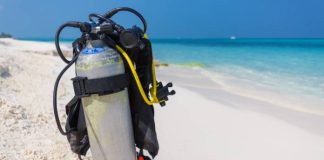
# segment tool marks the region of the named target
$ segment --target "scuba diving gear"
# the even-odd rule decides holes
[[[147,150],[153,158],[157,155],[159,148],[155,127],[153,104],[160,103],[162,107],[168,99],[168,95],[174,95],[175,91],[170,92],[168,88],[172,87],[172,83],[168,83],[165,87],[161,82],[156,81],[151,44],[146,35],[146,31],[147,27],[146,22],[142,15],[130,8],[123,7],[114,9],[103,15],[93,14],[88,15],[90,22],[68,22],[59,27],[55,37],[55,43],[58,53],[61,58],[67,65],[58,76],[54,87],[53,102],[55,118],[60,132],[67,137],[73,152],[79,155],[85,155],[90,145],[93,157],[96,159],[136,159],[135,146],[139,149],[140,153],[138,158],[142,157],[146,160],[148,157],[144,158],[143,150]],[[60,79],[66,70],[75,63],[76,70],[76,77],[72,79],[74,88],[75,96],[66,106],[66,112],[68,116],[66,126],[66,133],[61,127],[57,109],[57,90]],[[60,48],[59,39],[61,33],[66,27],[79,28],[82,34],[80,38],[76,39],[72,44],[73,50],[73,56],[70,61],[64,56]],[[128,11],[138,16],[141,20],[143,24],[143,30],[136,26],[129,29],[125,29],[110,18],[120,11]]]
[[[120,55],[112,48],[111,48],[99,39],[93,39],[91,41],[87,41],[85,47],[80,53],[75,65],[77,78],[83,77],[75,83],[74,81],[75,86],[81,86],[80,88],[83,93],[82,101],[89,139],[93,158],[98,160],[103,159],[135,159],[136,155],[134,144],[134,138],[131,117],[131,111],[128,96],[128,91],[126,88],[129,84],[129,79],[125,71],[124,64]]]

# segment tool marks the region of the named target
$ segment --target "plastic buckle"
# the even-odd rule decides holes
[[[85,82],[87,79],[87,77],[74,77],[76,78],[72,78],[74,91],[76,96],[81,97],[85,97],[90,96],[90,95],[86,93]]]

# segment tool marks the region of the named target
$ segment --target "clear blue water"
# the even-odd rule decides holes
[[[297,93],[319,96],[324,99],[324,39],[238,39],[234,40],[226,39],[209,39],[207,40],[157,40],[153,41],[153,46],[155,53],[155,57],[162,62],[189,65],[193,65],[202,66],[212,71],[239,78],[275,88],[285,89]]]
[[[245,80],[249,80],[253,82],[274,88],[286,89],[292,92],[310,95],[315,95],[324,98],[324,39],[238,39],[234,40],[226,39],[165,39],[161,40],[153,40],[154,57],[162,62],[168,63],[200,66],[205,68],[212,72],[215,72]],[[32,40],[52,42],[52,39],[32,39]],[[65,42],[71,42],[71,40],[66,39]]]

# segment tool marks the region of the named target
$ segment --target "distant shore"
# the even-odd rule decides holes
[[[167,64],[160,62],[157,68],[157,77],[164,82],[172,81],[177,92],[175,96],[170,97],[166,107],[161,108],[157,105],[155,109],[156,124],[160,146],[160,151],[157,160],[175,159],[234,160],[272,160],[276,159],[293,160],[303,160],[307,159],[320,160],[324,159],[324,114],[315,108],[305,109],[302,105],[309,105],[318,106],[310,101],[296,100],[293,95],[286,95],[270,91],[258,92],[260,87],[249,84],[245,84],[232,77],[225,77],[200,67],[186,67],[173,64]],[[0,117],[2,117],[0,128],[1,139],[0,144],[0,159],[8,160],[15,159],[78,159],[70,150],[66,137],[59,134],[54,120],[52,108],[52,92],[55,79],[59,72],[65,65],[56,54],[54,43],[24,41],[9,39],[0,39]],[[63,77],[59,92],[60,113],[62,122],[66,119],[64,105],[74,95],[70,79],[74,76],[73,68]],[[62,47],[67,52],[71,51],[69,47]]]

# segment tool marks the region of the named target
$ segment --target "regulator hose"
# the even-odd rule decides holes
[[[120,33],[121,32],[125,29],[124,28],[118,24],[116,23],[112,20],[103,16],[103,15],[92,13],[88,15],[88,18],[90,21],[95,23],[95,20],[94,22],[93,17],[98,18],[99,21],[97,22],[100,24],[104,23],[102,22],[107,22],[111,24],[116,31]]]
[[[59,130],[62,135],[67,135],[68,132],[64,132],[64,131],[61,125],[58,114],[57,105],[57,96],[58,86],[61,79],[63,75],[76,61],[78,59],[79,53],[76,53],[72,59],[73,60],[69,61],[68,66],[67,64],[59,74],[55,82],[53,94],[53,108],[54,112],[55,120],[57,124],[57,126]]]
[[[145,34],[147,30],[147,24],[145,18],[137,11],[131,8],[127,7],[121,7],[119,8],[115,8],[103,15],[103,17],[107,18],[108,19],[109,19],[119,12],[122,11],[127,11],[134,14],[135,15],[140,19],[143,25],[143,30]]]
[[[67,22],[60,26],[56,33],[55,38],[55,45],[58,53],[61,59],[67,64],[59,74],[55,82],[53,94],[53,107],[55,119],[57,126],[59,130],[62,135],[67,135],[68,132],[65,132],[62,127],[60,122],[57,107],[57,96],[58,86],[61,79],[64,73],[75,63],[78,58],[79,54],[79,52],[74,52],[74,54],[72,60],[69,61],[64,55],[62,52],[59,42],[61,32],[67,27],[75,28],[79,28],[82,32],[90,32],[91,30],[91,25],[87,23],[78,22],[72,21],[68,22]]]
[[[84,23],[80,22],[70,21],[65,23],[59,27],[55,35],[55,44],[58,54],[63,61],[68,64],[68,63],[72,62],[65,57],[61,49],[59,41],[61,32],[67,27],[75,28],[79,28],[82,32],[87,32],[87,33],[91,32],[91,25],[88,23]]]
[[[115,24],[114,23],[112,20],[108,19],[103,16],[99,14],[93,13],[89,14],[88,17],[89,21],[94,22],[95,22],[93,19],[93,17],[98,18],[100,21],[101,19],[101,22],[105,21],[111,23]]]

